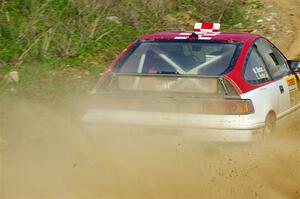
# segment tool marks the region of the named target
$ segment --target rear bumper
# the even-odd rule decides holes
[[[119,126],[138,126],[147,129],[155,128],[166,129],[166,128],[179,130],[185,134],[200,140],[223,141],[237,141],[246,142],[257,139],[260,135],[259,134],[265,123],[260,123],[252,119],[251,115],[207,115],[201,114],[179,113],[144,112],[140,111],[124,111],[114,110],[90,109],[83,117],[82,121],[92,127],[96,124],[101,124]]]

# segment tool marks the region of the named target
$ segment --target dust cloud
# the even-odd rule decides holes
[[[49,105],[26,99],[2,102],[0,104],[0,198],[130,198],[296,198],[300,198],[300,117],[295,119],[294,123],[265,141],[245,144],[212,142],[203,142],[184,134],[179,131],[153,129],[146,131],[142,129],[117,129],[108,131],[106,127],[102,126],[97,127],[98,133],[92,135],[87,133],[85,126],[81,124],[80,119],[82,108],[78,100],[69,101],[57,106]]]

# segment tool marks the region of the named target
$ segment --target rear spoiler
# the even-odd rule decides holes
[[[168,74],[148,74],[126,73],[112,73],[107,79],[107,81],[103,81],[101,85],[99,85],[100,90],[109,88],[109,90],[115,90],[129,92],[135,92],[139,91],[148,92],[155,92],[176,93],[198,95],[216,95],[221,96],[225,98],[239,98],[239,95],[237,91],[230,81],[224,76],[216,76],[194,75]]]

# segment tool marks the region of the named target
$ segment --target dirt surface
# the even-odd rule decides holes
[[[162,131],[154,130],[150,133],[140,130],[133,131],[127,130],[107,132],[104,127],[96,127],[97,136],[88,134],[79,121],[78,105],[79,101],[75,99],[66,102],[60,106],[50,106],[33,101],[20,99],[15,101],[0,101],[0,198],[6,199],[33,198],[162,198],[295,198],[300,198],[300,118],[298,113],[291,119],[292,125],[288,125],[282,130],[264,142],[246,144],[212,143],[203,142],[178,131]],[[299,58],[300,48],[299,0],[265,0],[274,6],[265,8],[277,14],[275,18],[281,19],[276,27],[281,27],[278,34],[270,33],[271,40],[278,45],[291,58]],[[281,33],[285,26],[292,31],[287,34]]]
[[[278,45],[287,57],[289,59],[300,59],[300,20],[299,22],[300,16],[300,0],[262,0],[267,3],[265,15],[267,17],[275,13],[276,17],[270,21],[269,25],[276,24],[276,31],[270,32],[273,36],[271,39],[276,45]]]
[[[273,137],[264,142],[248,144],[212,143],[202,142],[196,138],[174,131],[162,131],[154,130],[150,132],[138,131],[129,131],[125,129],[121,131],[106,131],[104,127],[93,128],[97,134],[87,133],[81,126],[72,108],[50,107],[26,100],[2,103],[2,115],[0,159],[1,163],[1,183],[0,198],[300,198],[300,144],[299,125]]]

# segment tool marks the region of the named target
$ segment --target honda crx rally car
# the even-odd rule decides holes
[[[198,135],[215,139],[247,141],[270,134],[275,128],[277,124],[281,122],[291,113],[300,108],[300,91],[299,86],[300,70],[300,61],[288,61],[280,51],[268,40],[258,35],[245,33],[238,33],[220,32],[220,23],[196,23],[194,31],[186,32],[164,32],[143,36],[128,46],[102,76],[98,82],[88,110],[82,120],[88,124],[130,125],[134,126],[172,128],[187,131],[191,130]]]

